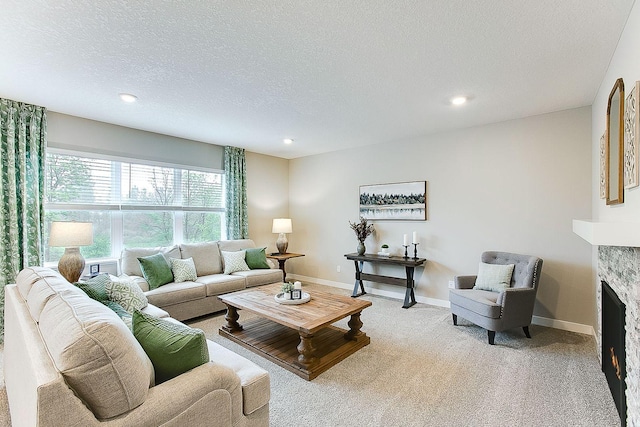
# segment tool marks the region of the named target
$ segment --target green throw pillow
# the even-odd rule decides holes
[[[265,252],[266,248],[250,248],[245,250],[245,259],[246,263],[250,269],[269,269],[270,267],[267,261]]]
[[[132,330],[132,315],[125,310],[120,304],[114,301],[106,300],[108,301],[102,301],[102,303],[112,310],[120,317],[130,330]]]
[[[209,354],[205,335],[202,330],[193,328],[149,315],[136,310],[133,315],[133,333],[151,360],[155,371],[156,384],[166,381],[209,361]]]
[[[157,254],[149,256],[137,258],[139,262],[141,270],[145,279],[149,285],[150,290],[171,282],[173,281],[173,275],[170,266],[165,257],[162,253],[157,253]]]
[[[101,274],[90,279],[79,282],[73,284],[78,287],[82,290],[91,298],[97,301],[102,302],[109,300],[109,298],[106,289],[106,285],[110,282],[110,278],[108,274]]]
[[[498,264],[489,264],[480,262],[478,273],[473,289],[486,290],[496,292],[501,292],[510,287],[512,275],[515,264],[502,265]]]

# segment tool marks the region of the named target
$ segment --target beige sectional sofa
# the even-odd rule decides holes
[[[20,272],[14,284],[5,286],[5,299],[4,375],[13,426],[269,426],[270,379],[267,372],[253,363],[215,343],[206,341],[211,361],[155,386],[153,365],[136,339],[121,319],[106,306],[90,298],[51,269],[32,266]],[[166,312],[150,305],[143,310],[156,316],[167,316]]]
[[[221,251],[232,252],[257,247],[251,239],[233,240],[177,245],[170,247],[124,249],[120,261],[121,273],[132,277],[144,292],[150,303],[165,310],[175,319],[184,320],[223,310],[227,308],[216,296],[250,287],[274,283],[283,281],[282,271],[278,269],[271,263],[271,269],[258,269],[224,274],[224,262]],[[145,281],[137,258],[152,255],[161,252],[168,258],[193,258],[197,275],[197,280],[178,283],[169,283],[152,290],[149,289],[149,284]]]

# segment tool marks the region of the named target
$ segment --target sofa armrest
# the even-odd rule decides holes
[[[242,391],[239,377],[229,368],[210,362],[193,369],[159,385],[150,388],[148,396],[144,403],[120,418],[124,425],[163,425],[167,423],[188,425],[190,420],[208,419],[209,425],[222,426],[236,425],[242,416]]]
[[[455,276],[454,279],[454,285],[455,289],[472,289],[475,284],[475,281],[477,277],[476,275],[468,275],[464,276]]]

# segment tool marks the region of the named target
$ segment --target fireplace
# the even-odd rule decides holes
[[[602,306],[601,314],[602,336],[601,342],[602,346],[602,369],[605,375],[621,420],[621,426],[626,426],[627,411],[626,396],[626,385],[625,381],[626,375],[625,325],[625,305],[606,281],[602,281],[602,298],[601,302]]]

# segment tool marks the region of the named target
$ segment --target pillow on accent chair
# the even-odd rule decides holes
[[[187,281],[195,281],[197,278],[197,273],[193,259],[193,258],[180,259],[176,258],[171,258],[171,268],[174,278],[174,282],[179,283]]]
[[[489,264],[480,262],[478,273],[473,289],[493,291],[494,292],[500,292],[510,287],[511,280],[515,264],[499,265],[501,264]]]
[[[133,315],[133,334],[146,352],[154,367],[155,372],[156,384],[166,381],[209,361],[209,355],[206,338],[203,331],[164,319],[154,317],[136,310]]]
[[[126,277],[122,278],[110,276],[110,280],[105,287],[110,300],[119,304],[127,313],[131,314],[136,310],[143,309],[148,305],[148,301],[144,293],[134,281]]]
[[[245,261],[245,250],[238,251],[232,252],[221,251],[223,257],[224,263],[224,272],[223,274],[227,275],[239,271],[247,271],[251,269],[248,266]]]
[[[245,250],[245,259],[247,266],[251,269],[269,269],[270,267],[267,261],[266,254],[265,252],[266,248],[265,247],[261,248],[249,248]]]
[[[150,290],[158,288],[158,287],[173,281],[173,275],[171,271],[171,268],[165,257],[161,252],[154,255],[137,258],[142,272],[145,279],[149,285]]]
[[[110,281],[109,274],[100,274],[90,279],[81,281],[73,284],[82,290],[91,298],[97,301],[102,302],[109,299],[106,290],[106,284]]]

